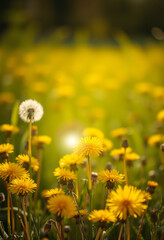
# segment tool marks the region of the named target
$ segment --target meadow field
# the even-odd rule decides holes
[[[101,240],[142,239],[147,240],[164,239],[164,106],[164,43],[153,40],[146,40],[142,43],[132,41],[123,34],[117,37],[115,43],[97,44],[86,44],[76,41],[70,44],[61,44],[50,39],[27,45],[13,46],[9,43],[4,41],[0,46],[0,178],[0,239],[21,239],[46,240],[51,239],[66,240]]]

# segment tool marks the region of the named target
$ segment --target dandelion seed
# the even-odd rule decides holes
[[[34,122],[38,121],[42,118],[43,114],[43,109],[42,105],[35,100],[34,100],[28,99],[30,100],[26,100],[21,103],[19,107],[19,114],[21,119],[26,122],[30,122],[30,118],[31,119],[33,123]]]

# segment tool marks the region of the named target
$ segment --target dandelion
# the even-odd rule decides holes
[[[100,130],[96,128],[87,128],[85,129],[84,129],[82,134],[83,134],[84,137],[96,137],[102,139],[104,138],[104,133]]]
[[[32,122],[34,122],[38,121],[42,118],[43,114],[43,109],[42,105],[35,100],[28,99],[30,100],[26,100],[21,103],[19,107],[19,114],[21,119],[26,122],[30,122],[30,118]]]
[[[131,186],[125,185],[123,189],[119,185],[116,191],[112,190],[108,197],[107,202],[107,207],[109,207],[111,211],[115,214],[115,216],[122,220],[126,220],[129,216],[137,217],[137,215],[139,216],[147,209],[147,205],[145,203],[146,200],[145,195],[142,191],[133,186]]]
[[[90,213],[88,218],[90,221],[97,222],[105,223],[114,222],[116,221],[116,219],[115,215],[110,211],[106,209],[104,210],[99,209],[101,210],[94,210]]]
[[[12,194],[16,194],[20,196],[24,196],[28,193],[30,192],[32,193],[36,189],[37,185],[32,179],[28,178],[24,179],[25,178],[16,178],[11,181],[9,185],[9,189]]]
[[[32,140],[32,144],[36,146],[38,146],[36,147],[40,149],[44,148],[44,144],[45,145],[51,144],[50,143],[52,140],[49,136],[45,135],[42,135],[38,136],[34,136]]]
[[[81,138],[81,140],[75,149],[75,153],[81,155],[85,157],[85,156],[94,157],[98,156],[102,153],[103,149],[103,143],[99,138],[95,137],[83,137],[85,138]]]
[[[14,150],[14,146],[12,144],[6,143],[8,144],[0,144],[0,155],[5,155],[6,156],[8,154],[13,152]]]
[[[91,176],[91,161],[90,157],[95,157],[100,155],[103,151],[103,144],[101,140],[99,138],[95,137],[85,137],[81,139],[81,140],[75,149],[75,153],[81,155],[85,157],[86,156],[88,161],[87,168],[89,183],[89,189],[93,188],[92,187]]]
[[[117,159],[122,160],[124,155],[124,151],[125,151],[124,147],[122,147],[118,149],[114,149],[110,152],[110,156],[114,158],[115,159]],[[126,150],[126,154],[131,152],[133,150],[129,147],[127,147]]]
[[[14,179],[15,178],[26,178],[30,175],[29,174],[24,168],[17,164],[15,163],[8,162],[0,164],[0,178],[4,179],[5,180],[10,181]]]
[[[164,139],[164,136],[161,134],[155,134],[151,136],[148,138],[148,145],[151,146],[157,146],[157,148]]]
[[[60,194],[64,194],[64,191],[60,188],[53,188],[55,189],[43,190],[42,193],[42,197],[46,199],[46,200],[52,197]]]
[[[16,159],[19,164],[24,166],[25,168],[27,165],[27,170],[29,167],[29,155],[23,154],[19,155],[16,157]],[[38,159],[37,159],[33,157],[31,157],[31,167],[34,171],[38,171],[39,167],[39,163]]]
[[[2,132],[4,132],[8,135],[6,136],[10,135],[9,136],[12,134],[15,134],[19,132],[19,128],[16,126],[8,124],[4,124],[0,126],[0,131]]]
[[[76,180],[76,176],[74,172],[68,170],[63,168],[58,168],[60,167],[56,168],[54,172],[54,176],[56,176],[58,180],[59,178],[63,184],[64,183],[65,183],[70,180]]]
[[[49,199],[47,207],[51,213],[56,214],[58,215],[56,216],[71,218],[74,214],[76,211],[76,206],[72,198],[69,196],[61,194],[61,195],[54,196]]]
[[[147,186],[147,192],[150,192],[148,193],[153,194],[155,190],[155,189],[158,185],[158,183],[154,181],[148,181]]]
[[[119,138],[124,136],[128,133],[127,128],[119,128],[115,129],[111,131],[111,135],[112,137],[116,137]]]
[[[130,166],[133,164],[133,161],[138,160],[140,156],[137,154],[133,152],[131,153],[127,153],[125,157],[126,157],[127,164]]]
[[[101,210],[93,210],[89,215],[88,219],[93,222],[97,222],[99,223],[99,227],[95,240],[98,240],[99,238],[102,234],[103,229],[105,229],[107,224],[107,223],[111,222],[115,222],[116,220],[116,218],[113,213],[106,209],[105,210],[99,209]]]
[[[72,154],[68,154],[62,157],[59,162],[60,167],[63,168],[61,167],[71,166],[73,167],[78,164],[83,164],[85,160],[84,157],[81,156],[73,153]]]
[[[130,232],[129,217],[132,216],[136,218],[138,216],[139,216],[144,213],[147,208],[145,192],[142,191],[132,186],[125,185],[123,189],[119,186],[116,191],[112,190],[108,197],[107,202],[107,206],[113,213],[113,214],[121,220],[124,221],[126,220],[127,228],[127,239],[130,240]],[[119,235],[119,239],[121,239],[122,230],[122,226],[124,225],[121,225],[120,233]]]
[[[123,174],[119,174],[117,170],[113,169],[115,170],[111,170],[109,171],[108,169],[100,172],[99,171],[98,178],[103,182],[101,183],[106,183],[107,189],[110,185],[110,190],[112,185],[112,189],[114,187],[114,183],[116,182],[120,182],[119,183],[126,181],[124,180],[124,176]]]
[[[157,119],[158,121],[163,123],[164,121],[164,110],[161,110],[157,115]]]

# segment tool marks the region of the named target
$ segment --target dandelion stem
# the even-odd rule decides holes
[[[22,200],[23,210],[24,216],[25,226],[27,234],[27,240],[30,240],[29,233],[27,220],[26,215],[26,205],[25,200],[26,202],[25,197],[23,197]]]
[[[23,222],[20,216],[17,214],[19,221],[21,225],[26,236],[27,239],[27,232]]]
[[[137,240],[139,240],[139,239],[141,232],[143,224],[143,222],[145,214],[143,213],[142,215],[140,224],[138,233],[137,238]]]
[[[83,238],[86,239],[84,229],[84,223],[81,215],[79,209],[76,199],[73,192],[71,192],[71,194],[76,205],[76,206],[79,216],[82,227]]]
[[[11,210],[12,226],[12,233],[14,236],[15,232],[15,223],[14,214],[13,207],[12,200],[10,192],[9,193],[10,204]]]
[[[130,240],[130,225],[129,218],[127,218],[127,240]]]
[[[86,158],[88,159],[87,168],[88,176],[89,186],[89,190],[93,189],[92,188],[91,175],[91,160],[89,156]]]
[[[124,148],[124,152],[123,161],[123,167],[125,178],[125,182],[128,186],[127,170],[126,163],[126,148]]]
[[[7,189],[7,215],[8,229],[8,234],[11,235],[11,228],[10,215],[10,194],[8,188]]]
[[[79,198],[78,183],[78,180],[76,180],[75,183],[75,187],[77,199]]]
[[[83,233],[82,234],[81,224],[80,223],[78,224],[81,236],[82,240],[84,240]]]
[[[37,188],[35,192],[34,199],[34,211],[35,213],[37,202],[37,198],[39,189],[41,174],[42,160],[42,151],[40,150],[38,155],[39,165],[38,173],[37,178]]]
[[[123,224],[121,224],[121,226],[119,234],[118,240],[122,240],[121,239],[123,228]]]
[[[32,123],[32,119],[30,116],[29,127],[29,131],[28,142],[28,146],[29,162],[29,168],[30,178],[32,178],[31,165],[31,158],[32,154],[31,147],[31,139]],[[29,224],[30,234],[31,232],[31,220],[30,216],[32,209],[32,195],[33,194],[29,193]]]
[[[61,240],[64,240],[64,231],[63,222],[63,218],[60,223],[61,229]]]
[[[99,227],[95,240],[98,240],[102,232],[102,229],[103,228]]]
[[[156,240],[157,230],[157,225],[158,224],[154,223],[154,229],[153,236],[153,240]]]

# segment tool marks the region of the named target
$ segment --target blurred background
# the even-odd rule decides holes
[[[164,17],[163,18],[164,6],[164,1],[160,0],[101,0],[61,0],[31,0],[21,1],[19,0],[15,1],[9,0],[11,1],[1,1],[0,12],[0,40],[2,41],[4,35],[12,31],[12,36],[14,41],[14,32],[15,34],[15,41],[20,40],[21,36],[16,34],[18,30],[23,34],[29,32],[35,36],[35,42],[41,38],[46,38],[51,35],[57,36],[68,42],[74,37],[79,37],[88,38],[91,40],[95,39],[106,40],[115,36],[122,30],[132,38],[150,37],[154,37],[159,40],[163,39]]]

